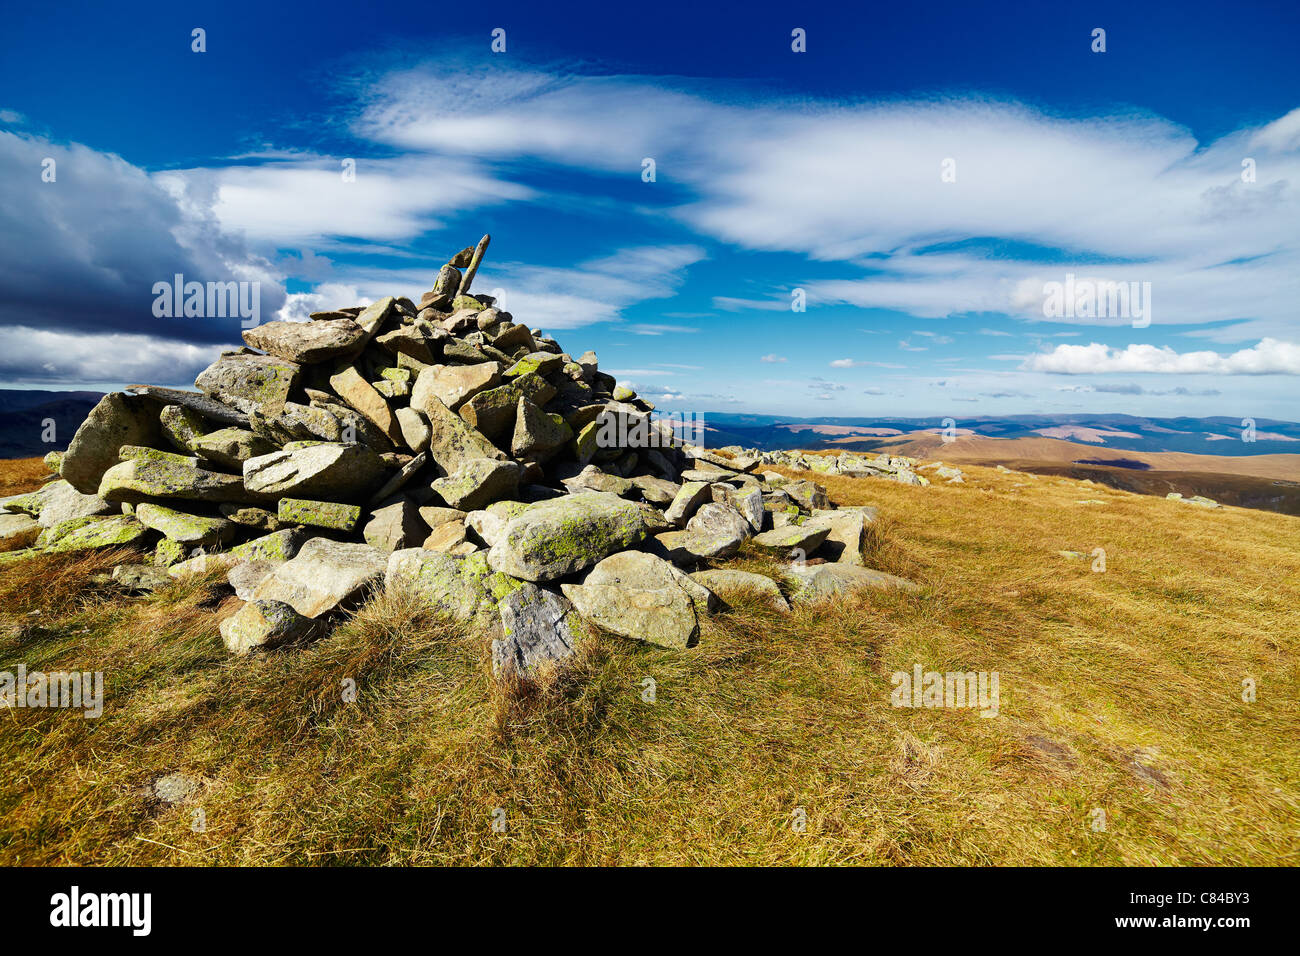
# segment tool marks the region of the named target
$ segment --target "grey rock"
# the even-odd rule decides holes
[[[347,318],[302,322],[274,321],[243,331],[242,337],[248,345],[294,363],[311,364],[342,356],[357,350],[366,338],[365,331],[354,321]]]
[[[317,632],[316,622],[310,617],[300,614],[288,603],[271,599],[256,599],[247,603],[234,614],[221,622],[219,628],[225,647],[233,654],[246,655],[256,650],[270,650],[283,645],[303,641]]]
[[[386,558],[383,552],[367,544],[339,542],[323,538],[315,538],[306,542],[294,557],[278,567],[275,572],[258,586],[255,596],[258,601],[283,601],[300,614],[315,619],[337,608],[347,606],[360,598],[367,587],[379,580],[385,572]]]
[[[732,556],[738,551],[741,545],[752,533],[750,526],[743,516],[729,505],[711,502],[703,505],[689,521],[686,529],[690,537],[688,547],[693,553],[705,558],[720,558]]]
[[[227,427],[193,437],[189,449],[200,457],[223,467],[241,470],[243,461],[274,452],[277,448],[271,441],[250,430]]]
[[[805,511],[828,508],[829,500],[826,489],[820,485],[808,480],[790,482],[783,486],[782,490]]]
[[[649,476],[636,476],[631,479],[633,485],[640,491],[643,498],[651,504],[663,506],[670,505],[680,488],[680,484],[660,478]]]
[[[764,511],[762,494],[757,486],[745,489],[728,489],[725,493],[725,499],[748,523],[753,534],[762,533],[764,521]]]
[[[431,487],[452,508],[467,511],[477,510],[496,500],[513,495],[519,483],[520,469],[516,463],[485,458],[465,460],[452,474],[432,482]]]
[[[235,504],[221,504],[219,508],[220,513],[229,520],[241,526],[269,533],[280,530],[282,526],[275,513],[266,509],[252,506],[243,506]]]
[[[195,382],[197,388],[220,403],[234,408],[246,414],[266,406],[283,405],[298,382],[301,369],[297,364],[272,356],[249,354],[224,355],[200,374]]]
[[[653,589],[641,589],[617,585],[577,584],[561,584],[562,591],[583,617],[605,630],[620,636],[670,648],[686,648],[697,640],[699,632],[697,611],[688,593],[680,587],[675,586]]]
[[[172,583],[172,579],[164,569],[149,565],[130,564],[117,566],[112,570],[111,580],[123,590],[134,593],[149,593],[160,589]]]
[[[2,513],[0,517],[0,541],[4,546],[6,552],[19,548],[25,548],[32,544],[42,531],[42,527],[35,519],[28,515],[19,513]]]
[[[862,549],[868,523],[866,514],[859,510],[819,511],[801,525],[805,529],[827,527],[828,533],[818,553],[833,561],[858,565],[863,565]]]
[[[608,474],[594,465],[588,465],[575,477],[566,479],[562,482],[571,493],[582,491],[594,491],[605,492],[625,497],[631,496],[636,490],[636,486],[628,479]]]
[[[665,512],[666,517],[680,527],[684,527],[699,507],[705,503],[711,501],[711,487],[709,483],[696,481],[688,481],[683,483]]]
[[[188,546],[210,548],[229,541],[235,536],[236,525],[227,519],[189,514],[154,503],[142,502],[135,508],[135,517],[145,526],[159,532],[169,539]]]
[[[400,443],[402,438],[398,423],[387,400],[368,382],[354,366],[345,364],[335,370],[329,380],[331,389],[349,406],[357,411],[391,442],[395,444]]]
[[[41,490],[41,504],[37,518],[41,527],[51,527],[71,519],[120,512],[120,508],[95,495],[82,494],[66,481],[60,480],[47,483]]]
[[[544,405],[555,393],[555,388],[534,372],[520,376],[504,385],[480,392],[457,409],[460,417],[490,440],[513,431],[519,399],[525,398],[537,405]]]
[[[608,555],[640,543],[646,532],[640,510],[637,506],[614,495],[598,492],[583,492],[536,503],[508,522],[503,537],[488,551],[488,562],[495,569],[520,579],[538,582],[554,580],[591,566]]]
[[[605,558],[592,568],[583,581],[583,585],[615,585],[643,590],[654,590],[677,586],[686,592],[699,614],[706,614],[718,609],[720,603],[709,587],[702,582],[695,580],[661,557],[641,551],[623,551]]]
[[[376,504],[384,502],[401,489],[406,486],[413,476],[423,468],[428,461],[429,457],[427,452],[421,452],[403,465],[399,470],[390,477],[370,499],[370,504]]]
[[[176,804],[184,801],[199,788],[199,781],[180,773],[174,773],[162,777],[154,782],[153,789],[155,798],[166,804]]]
[[[575,608],[568,599],[531,583],[524,583],[498,603],[503,636],[492,641],[492,662],[494,675],[501,679],[535,679],[563,665],[574,656],[577,641]]]
[[[36,546],[54,553],[136,545],[141,543],[147,532],[144,526],[132,516],[120,516],[75,518],[56,526],[42,531],[36,542]]]
[[[394,552],[388,559],[385,575],[385,587],[412,590],[441,611],[460,621],[467,621],[496,602],[491,589],[496,588],[500,596],[504,596],[510,584],[504,575],[494,575],[481,553],[464,557],[422,549],[409,549]]]
[[[774,580],[762,574],[730,569],[713,569],[693,573],[689,576],[698,583],[706,587],[724,601],[730,601],[740,597],[755,596],[769,603],[778,610],[787,611],[791,609],[789,603]]]
[[[260,453],[269,453],[274,447],[300,441],[341,441],[344,436],[344,424],[333,414],[324,408],[287,402],[276,405],[269,405],[248,413],[251,431],[273,445]]]
[[[247,490],[270,496],[291,495],[296,497],[349,499],[363,497],[372,491],[382,478],[384,471],[382,462],[374,451],[365,445],[322,442],[288,451],[280,451],[249,459],[243,463],[244,484]]]
[[[127,395],[150,398],[167,405],[178,406],[208,421],[236,427],[247,427],[249,423],[247,413],[199,392],[144,385],[132,385],[124,390]]]
[[[248,493],[240,477],[205,470],[188,464],[174,456],[162,457],[136,457],[116,464],[103,473],[98,490],[99,497],[110,502],[138,502],[148,498],[183,499],[211,502],[255,502],[259,496]]]
[[[171,404],[163,407],[159,414],[159,422],[164,435],[180,452],[193,453],[192,443],[212,429],[209,423],[197,412],[185,406]]]
[[[364,541],[381,551],[388,552],[413,547],[425,538],[428,529],[420,518],[415,504],[404,498],[398,501],[375,510],[363,530]]]
[[[466,401],[481,392],[496,386],[501,382],[501,366],[498,362],[486,361],[470,365],[439,365],[423,370],[417,378],[411,398],[411,406],[422,410],[432,397],[450,409],[457,410]]]
[[[517,406],[515,423],[511,444],[511,451],[517,458],[529,458],[540,461],[551,457],[573,438],[573,431],[561,415],[544,411],[531,401],[521,397]]]
[[[458,509],[435,506],[425,506],[418,509],[419,516],[429,528],[433,529],[447,522],[464,522],[467,518],[467,513]]]
[[[796,603],[814,604],[836,596],[866,589],[889,590],[901,590],[911,593],[919,591],[919,587],[913,582],[887,573],[843,563],[825,563],[814,565],[791,565],[786,569],[788,577],[795,588],[793,596]]]
[[[431,530],[420,545],[423,549],[443,553],[458,553],[462,550],[461,546],[467,542],[467,530],[466,525],[460,522],[447,522]],[[487,512],[474,512],[474,514],[487,514]]]
[[[304,525],[347,532],[353,530],[360,519],[361,509],[359,505],[351,505],[337,502],[321,501],[285,497],[279,500],[277,518],[282,524],[297,525]]]
[[[507,457],[486,438],[438,400],[431,397],[420,409],[425,415],[430,427],[429,456],[447,474],[454,473],[467,459],[488,458],[503,460]]]
[[[827,526],[816,526],[810,527],[792,524],[782,527],[778,527],[755,536],[753,540],[756,545],[783,554],[793,551],[802,551],[805,556],[811,555],[821,545],[828,535],[830,530]]]
[[[230,568],[227,573],[227,580],[239,599],[247,602],[253,600],[256,588],[277,569],[281,562],[263,559],[241,561]]]
[[[395,413],[403,441],[408,448],[417,453],[428,449],[431,433],[428,422],[423,413],[413,407],[402,407],[396,409]]]
[[[72,438],[62,460],[60,475],[77,491],[89,495],[96,494],[104,473],[119,462],[119,451],[125,445],[150,446],[159,443],[161,434],[158,418],[159,407],[153,400],[121,393],[110,393],[102,398],[91,411]]]

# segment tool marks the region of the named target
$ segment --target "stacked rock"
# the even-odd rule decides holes
[[[732,556],[747,542],[794,561],[786,588],[804,600],[858,587],[912,587],[909,583],[861,567],[863,538],[874,510],[833,508],[820,484],[756,472],[761,459],[720,455],[680,441],[650,404],[600,370],[594,352],[574,358],[555,341],[470,290],[490,237],[445,264],[419,304],[400,296],[312,315],[308,322],[274,321],[243,332],[245,347],[225,353],[196,379],[197,392],[140,385],[104,397],[82,424],[63,455],[48,459],[61,476],[37,492],[4,500],[5,536],[35,538],[30,549],[0,555],[7,562],[33,552],[127,545],[153,548],[152,568],[118,568],[117,582],[138,590],[216,566],[245,604],[220,625],[224,642],[236,654],[307,640],[379,582],[414,589],[456,619],[500,618],[492,655],[497,673],[530,676],[571,656],[579,616],[616,635],[682,648],[698,640],[699,620],[735,591],[757,592],[787,610],[786,596],[769,576],[708,568],[708,561]]]
[[[936,465],[920,466],[917,459],[905,456],[892,456],[883,453],[870,457],[850,452],[842,452],[837,455],[807,454],[798,451],[745,449],[738,446],[727,446],[724,450],[743,460],[753,459],[762,464],[775,465],[827,474],[861,478],[875,477],[910,485],[928,486],[931,480],[917,473],[918,467],[936,467]],[[960,470],[949,469],[939,475],[945,478],[960,477]]]

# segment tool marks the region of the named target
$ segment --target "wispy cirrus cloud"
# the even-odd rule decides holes
[[[866,104],[786,102],[778,99],[722,97],[707,87],[632,76],[560,76],[537,71],[451,73],[441,66],[395,72],[378,80],[355,127],[360,135],[405,148],[553,163],[607,173],[634,170],[649,155],[695,194],[673,213],[697,232],[745,249],[787,252],[860,266],[862,276],[807,282],[808,302],[886,308],[929,317],[988,310],[1041,319],[1042,284],[1073,268],[1105,264],[1104,279],[1152,281],[1169,322],[1196,323],[1238,320],[1248,325],[1207,332],[1223,340],[1274,331],[1293,318],[1290,306],[1300,291],[1300,243],[1293,224],[1300,216],[1300,111],[1206,144],[1159,116],[1129,113],[1068,118],[1009,102],[970,97]],[[783,309],[793,277],[769,297],[715,297],[716,308]],[[994,240],[1021,244],[1042,254],[1018,258],[962,245]],[[1256,160],[1257,182],[1241,180],[1241,159]],[[956,162],[956,181],[943,182],[939,165],[948,158]],[[592,114],[610,118],[593,128]]]

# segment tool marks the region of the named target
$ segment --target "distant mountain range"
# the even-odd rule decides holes
[[[1005,465],[1016,470],[1090,480],[1142,494],[1203,495],[1227,504],[1300,515],[1300,424],[1269,419],[1245,423],[1233,418],[1161,418],[1120,415],[1031,415],[971,418],[945,424],[941,419],[851,418],[796,419],[719,413],[705,418],[708,444],[715,447],[731,444],[775,450],[783,448],[824,449],[903,455],[955,464]]]
[[[0,458],[19,458],[41,456],[53,450],[63,450],[85,417],[102,396],[100,392],[82,391],[0,390]]]
[[[958,419],[949,427],[950,435],[1005,439],[1052,438],[1101,448],[1153,453],[1168,452],[1224,456],[1253,456],[1279,454],[1300,454],[1300,423],[1266,419],[1253,419],[1253,442],[1242,439],[1248,428],[1240,418],[1165,418],[1110,414],[1074,414],[1070,415],[1024,415],[1000,417],[983,416]],[[939,418],[796,418],[707,412],[704,416],[710,446],[734,444],[771,450],[795,448],[811,449],[832,447],[850,450],[870,450],[920,432],[943,433],[946,422]]]

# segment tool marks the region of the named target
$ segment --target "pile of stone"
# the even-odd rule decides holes
[[[727,446],[724,450],[745,461],[752,460],[760,464],[775,465],[833,475],[862,478],[881,478],[908,485],[927,486],[931,483],[928,478],[917,473],[919,462],[915,458],[882,454],[870,457],[848,452],[830,455],[792,451],[763,451],[756,449],[744,449],[737,446]],[[959,470],[940,465],[947,470],[939,475],[950,480],[961,475]]]
[[[244,332],[246,347],[226,352],[196,379],[197,392],[139,385],[103,398],[62,453],[46,459],[61,476],[34,493],[3,500],[5,537],[27,539],[30,549],[0,555],[7,562],[37,553],[129,545],[151,553],[151,562],[117,567],[114,582],[136,592],[216,567],[245,604],[220,625],[225,644],[235,654],[300,642],[319,635],[377,584],[412,589],[460,621],[488,618],[497,630],[492,656],[497,674],[529,676],[572,655],[579,618],[611,633],[672,648],[697,642],[700,619],[742,592],[763,597],[779,608],[863,587],[914,587],[910,583],[861,566],[864,535],[876,516],[872,508],[834,508],[821,485],[763,470],[760,456],[716,453],[682,442],[649,403],[602,371],[593,352],[571,357],[557,342],[469,290],[489,241],[487,237],[446,264],[419,303],[400,297],[315,314],[306,322],[274,321]],[[787,562],[779,578],[710,566],[746,547],[761,549]]]

